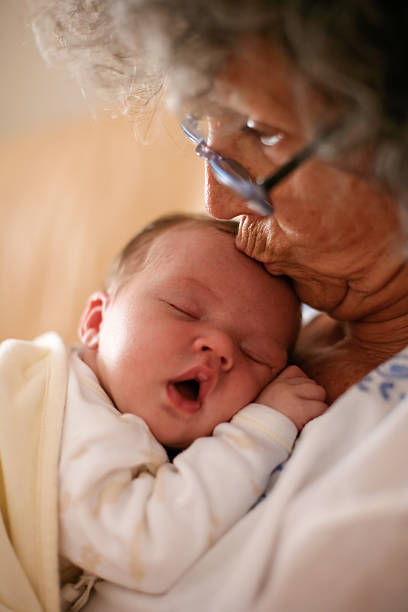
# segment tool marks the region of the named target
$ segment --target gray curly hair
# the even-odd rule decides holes
[[[115,102],[123,113],[139,111],[161,92],[165,81],[173,107],[196,103],[211,89],[213,77],[222,60],[232,51],[244,33],[254,33],[279,43],[314,83],[329,96],[358,110],[361,126],[359,136],[374,144],[376,173],[396,190],[408,192],[408,81],[404,61],[408,54],[408,6],[405,2],[391,5],[383,0],[236,0],[32,0],[36,9],[33,21],[34,32],[43,55],[51,64],[67,64],[84,85],[88,84]]]

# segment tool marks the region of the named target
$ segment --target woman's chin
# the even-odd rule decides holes
[[[296,278],[292,280],[294,288],[301,302],[306,304],[316,310],[329,313],[336,318],[345,302],[348,291],[346,286],[328,285],[325,280],[315,280],[305,283],[303,279],[298,281]],[[338,318],[343,318],[339,316]]]

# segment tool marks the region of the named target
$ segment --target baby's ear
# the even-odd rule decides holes
[[[110,301],[110,297],[106,292],[98,291],[91,295],[88,301],[85,309],[82,315],[79,327],[79,336],[83,345],[91,349],[97,349],[99,341],[99,331],[107,307]]]

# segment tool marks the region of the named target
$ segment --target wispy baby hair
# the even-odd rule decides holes
[[[236,236],[238,229],[238,222],[231,220],[217,220],[206,215],[196,214],[185,214],[180,213],[162,216],[153,221],[143,228],[134,236],[130,240],[120,252],[114,261],[108,274],[105,285],[105,290],[111,293],[116,293],[131,276],[136,271],[142,269],[146,261],[150,247],[157,237],[170,230],[180,227],[188,229],[211,228]]]

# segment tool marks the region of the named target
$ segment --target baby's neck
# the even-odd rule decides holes
[[[83,346],[79,351],[78,354],[80,358],[95,374],[97,376],[96,352],[96,351]]]

